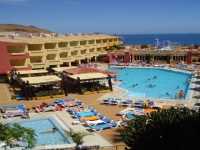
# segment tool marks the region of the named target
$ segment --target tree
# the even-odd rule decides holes
[[[135,150],[145,150],[149,149],[160,150],[184,150],[193,149],[199,147],[200,131],[200,112],[195,112],[186,108],[171,108],[169,109],[160,110],[157,112],[153,112],[145,116],[141,116],[137,117],[133,120],[131,120],[125,128],[120,131],[121,136],[123,140],[127,145],[130,150],[134,149]]]
[[[0,122],[0,141],[4,141],[7,145],[8,146],[12,146],[13,142],[16,141],[22,141],[27,144],[27,148],[31,148],[35,146],[36,142],[36,137],[35,139],[36,134],[35,134],[34,130],[20,126],[19,124],[15,124],[17,123],[10,125],[12,124],[1,124]]]
[[[74,142],[75,144],[76,142],[76,149],[80,149],[80,147],[83,143],[83,138],[88,135],[90,134],[83,132],[75,132],[71,130],[68,132],[67,130],[66,134],[70,136]]]

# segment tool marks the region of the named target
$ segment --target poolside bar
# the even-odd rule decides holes
[[[68,91],[77,91],[81,94],[83,93],[84,89],[93,91],[94,90],[98,91],[100,89],[104,87],[105,89],[108,88],[111,90],[112,90],[112,84],[111,80],[112,76],[108,73],[103,71],[92,68],[83,68],[79,67],[81,68],[76,68],[65,70],[63,73],[63,81],[65,86],[64,86],[67,90]]]

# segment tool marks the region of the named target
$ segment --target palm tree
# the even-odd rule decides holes
[[[82,149],[80,147],[83,143],[83,138],[88,135],[90,135],[88,133],[84,132],[75,132],[72,130],[68,131],[66,131],[66,135],[71,137],[75,144],[76,144],[76,148],[75,146],[76,150]]]
[[[1,124],[0,122],[0,141],[2,141],[6,143],[6,146],[12,146],[14,140],[15,141],[25,141],[23,142],[27,144],[26,148],[31,148],[35,146],[36,142],[36,137],[35,139],[36,134],[35,134],[34,130],[20,126],[21,125],[14,123],[16,124],[9,125],[11,124]],[[5,148],[6,150],[6,147]]]

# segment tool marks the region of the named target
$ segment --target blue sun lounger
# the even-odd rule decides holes
[[[107,123],[103,122],[101,123],[96,125],[90,126],[90,130],[91,129],[94,131],[98,131],[112,128],[113,127],[112,124]]]
[[[77,115],[79,117],[88,117],[97,115],[93,112],[90,111],[86,112],[78,112]]]

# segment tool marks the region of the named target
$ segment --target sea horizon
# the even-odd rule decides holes
[[[154,45],[155,43],[155,39],[159,39],[160,43],[164,43],[169,42],[172,44],[179,45],[200,45],[200,33],[159,33],[156,33],[152,34],[115,34],[120,37],[124,43],[125,44],[131,45],[142,44],[150,44]]]

